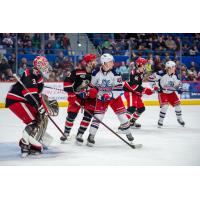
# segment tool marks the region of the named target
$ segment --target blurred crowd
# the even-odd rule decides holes
[[[94,34],[90,37],[96,47],[102,50],[102,53],[109,53],[115,55],[127,55],[130,51],[137,52],[144,56],[151,52],[155,54],[163,55],[164,56],[167,51],[171,55],[176,56],[180,54],[180,48],[182,51],[182,56],[195,56],[200,55],[200,33],[186,34],[173,34],[139,33],[118,33],[116,34],[104,34],[103,38],[101,34]]]
[[[146,67],[147,76],[154,72],[160,72],[164,71],[165,64],[167,61],[172,59],[171,55],[173,54],[173,59],[176,63],[177,67],[177,76],[184,81],[200,81],[199,63],[192,61],[186,65],[180,62],[180,48],[182,48],[183,55],[196,56],[200,55],[200,34],[183,34],[179,35],[167,34],[141,34],[137,33],[131,34],[120,33],[114,34],[112,38],[110,34],[96,35],[102,38],[95,42],[93,39],[94,44],[102,51],[99,53],[110,53],[114,55],[128,55],[129,59],[125,62],[118,62],[114,65],[122,76],[124,81],[128,79],[130,70],[134,65],[135,59],[139,56],[145,56],[148,61]],[[49,81],[62,81],[69,72],[76,67],[73,62],[72,57],[68,56],[64,51],[71,50],[70,40],[65,33],[47,33],[43,34],[37,33],[21,33],[17,34],[11,33],[2,33],[0,36],[0,81],[13,81],[13,73],[17,73],[20,77],[26,68],[32,68],[32,61],[27,59],[25,54],[35,55],[33,54],[56,55],[54,60],[50,62],[51,70],[49,76]],[[18,54],[22,55],[19,60],[18,67],[16,67],[16,60],[15,47],[17,41],[18,47]],[[7,52],[3,52],[5,48]]]
[[[66,56],[65,57],[62,51],[58,54],[58,55],[55,60],[56,61],[51,64],[51,70],[49,76],[49,81],[62,81],[68,74],[71,71],[76,67],[73,63],[71,58]],[[177,66],[176,73],[179,79],[183,81],[200,81],[200,73],[197,69],[196,67],[196,63],[192,61],[189,66],[180,63],[180,61],[176,60],[175,61]],[[15,54],[13,54],[8,58],[7,58],[1,54],[0,55],[0,81],[9,81],[13,80],[13,72],[15,72],[16,63],[15,62]],[[146,72],[147,76],[155,72],[159,72],[160,73],[164,72],[165,64],[168,60],[170,60],[168,56],[167,56],[163,59],[161,59],[159,55],[154,56],[150,54],[147,59]],[[116,67],[118,72],[122,75],[124,81],[128,79],[130,70],[134,67],[134,60],[138,57],[134,54],[131,61],[115,63],[115,67]],[[27,58],[23,57],[20,62],[17,71],[17,72],[20,77],[23,73],[25,69],[33,67],[32,66],[32,65],[28,63]]]
[[[2,48],[6,48],[9,53],[9,51],[12,53],[16,46],[16,41],[17,39],[18,52],[21,54],[53,54],[57,53],[57,49],[70,50],[71,46],[70,41],[66,33],[47,33],[43,34],[37,33],[17,33],[19,34],[11,33],[1,33],[0,36],[0,45],[2,45]]]

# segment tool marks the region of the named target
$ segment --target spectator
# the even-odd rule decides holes
[[[171,36],[167,36],[167,40],[165,42],[166,47],[170,49],[171,50],[176,50],[177,46],[174,40],[173,40]]]
[[[40,47],[40,33],[38,33],[34,34],[34,36],[32,38],[32,46],[37,49],[41,48]]]
[[[13,73],[11,68],[7,68],[5,71],[5,80],[8,81],[12,81],[16,78],[13,77]]]
[[[68,48],[70,45],[70,41],[68,37],[67,38],[67,34],[64,34],[64,35],[61,40],[61,47],[64,49],[68,49]]]
[[[160,37],[159,36],[157,45],[159,50],[161,49],[164,50],[166,49],[166,43],[164,42],[163,37]]]
[[[12,53],[11,56],[8,57],[8,63],[10,67],[11,67],[13,71],[15,71],[16,63],[16,54],[14,53]]]
[[[56,42],[55,41],[55,33],[49,33],[49,37],[48,40],[52,43]]]
[[[191,71],[189,71],[188,74],[188,81],[196,81],[197,76],[196,78],[194,74],[192,71]]]
[[[54,53],[52,43],[50,42],[48,42],[45,48],[45,54],[53,54]]]
[[[197,46],[193,45],[191,49],[189,50],[189,54],[192,56],[196,56],[199,51],[198,52]]]
[[[21,69],[26,69],[28,67],[27,64],[27,60],[24,56],[21,60],[21,64],[20,62],[19,67],[23,68]]]
[[[12,48],[14,43],[9,33],[5,33],[7,34],[4,34],[2,42],[2,44],[6,46],[7,47]]]
[[[200,81],[200,72],[199,72],[197,77],[197,81]]]
[[[187,71],[185,70],[183,71],[181,71],[181,76],[180,80],[183,81],[187,81],[188,80]]]
[[[18,73],[20,77],[22,76],[27,67],[27,65],[25,64],[20,66],[19,65]]]
[[[154,68],[155,70],[158,66],[159,64],[160,66],[161,61],[162,63],[160,56],[158,55],[156,55],[153,62],[154,62]]]
[[[148,58],[147,61],[146,67],[146,71],[148,75],[152,73],[153,69],[152,70],[153,63],[153,59],[152,58]]]
[[[59,68],[63,68],[63,65],[64,55],[62,51],[60,51],[57,56],[55,60],[54,67]]]
[[[195,63],[193,62],[191,62],[191,66],[189,70],[188,71],[193,73],[196,78],[197,76],[197,71],[195,67]]]
[[[123,82],[124,81],[125,81],[129,79],[129,70],[127,66],[126,67],[125,62],[122,62],[121,66],[119,67],[117,71],[118,71],[119,74],[121,74]]]

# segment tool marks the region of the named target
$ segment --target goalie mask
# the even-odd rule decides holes
[[[48,74],[49,70],[49,63],[47,59],[45,58],[47,57],[42,56],[38,56],[34,59],[33,64],[34,68],[36,68],[38,70],[44,75]]]

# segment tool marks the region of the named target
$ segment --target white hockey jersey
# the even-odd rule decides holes
[[[165,74],[164,76],[160,77],[160,85],[162,90],[163,88],[163,93],[169,94],[174,92],[169,90],[176,90],[180,85],[181,87],[181,81],[177,79],[177,76],[173,74],[171,75]]]
[[[91,85],[98,88],[98,92],[97,97],[99,99],[101,99],[102,95],[104,94],[108,94],[113,98],[111,99],[116,99],[118,96],[123,95],[124,91],[123,90],[122,80],[121,75],[120,75],[116,72],[115,68],[108,72],[103,72],[101,68],[98,68],[94,70],[92,74]]]

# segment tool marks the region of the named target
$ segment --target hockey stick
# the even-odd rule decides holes
[[[15,74],[13,75],[16,79],[22,86],[26,91],[26,92],[30,94],[31,97],[39,108],[39,103],[38,102],[35,98],[26,87],[21,81],[17,75]],[[60,128],[51,117],[46,111],[46,114],[50,120],[56,127],[64,137],[66,137],[62,130]]]
[[[121,140],[129,146],[134,149],[139,148],[143,147],[142,146],[141,144],[131,144],[129,143],[119,135],[113,130],[102,121],[97,117],[94,115],[88,110],[84,108],[84,112],[85,111],[91,116],[104,126],[109,130]],[[83,107],[78,103],[80,102],[75,101],[75,102],[78,106]]]
[[[129,143],[125,140],[119,135],[108,126],[103,122],[95,116],[89,111],[81,106],[79,102],[75,101],[75,103],[86,111],[90,116],[94,117],[97,121],[103,125],[115,135],[129,146],[134,149],[142,147],[142,145],[140,144],[131,144]],[[58,90],[58,91],[67,92],[65,91],[60,89],[49,87],[46,88]]]
[[[47,86],[44,85],[45,88],[56,90],[61,92],[65,92],[64,89],[55,88]]]

